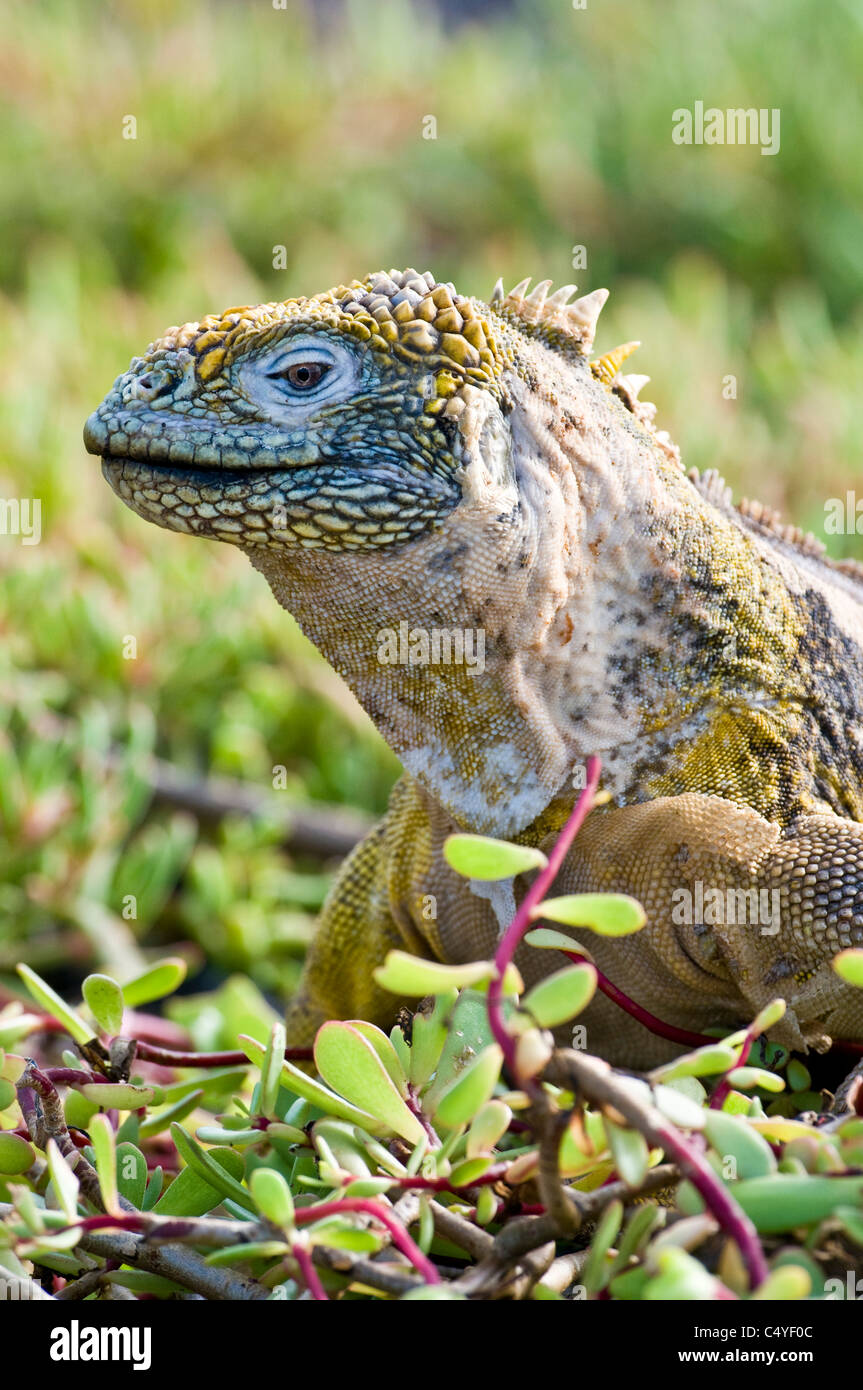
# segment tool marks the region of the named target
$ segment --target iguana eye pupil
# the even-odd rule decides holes
[[[295,363],[283,371],[275,374],[283,377],[297,390],[310,390],[317,386],[330,369],[327,364],[314,361]]]

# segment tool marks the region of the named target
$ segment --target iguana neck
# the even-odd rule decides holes
[[[516,375],[507,419],[484,401],[484,418],[464,424],[463,499],[438,530],[403,551],[382,555],[256,549],[248,552],[281,603],[349,685],[406,768],[462,826],[485,833],[511,837],[538,818],[556,795],[579,780],[589,753],[604,755],[607,788],[624,800],[652,747],[673,748],[689,714],[710,697],[762,676],[754,666],[746,673],[731,650],[721,672],[720,645],[735,630],[716,618],[716,597],[703,584],[715,522],[686,479],[649,436],[635,426],[602,386],[586,378],[597,408],[579,419],[566,411],[568,365],[554,358],[554,388],[536,396]],[[386,661],[387,652],[403,658],[413,633],[415,652],[441,628],[464,635],[476,664],[412,665]],[[614,410],[614,457],[603,425]],[[705,679],[705,662],[720,672],[712,683]]]

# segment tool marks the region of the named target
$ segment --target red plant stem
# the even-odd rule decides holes
[[[88,1232],[106,1229],[119,1229],[138,1234],[146,1233],[152,1223],[148,1221],[148,1213],[125,1213],[119,1214],[100,1214],[82,1218],[72,1226],[60,1228],[64,1230],[77,1229]],[[182,1226],[182,1230],[171,1229],[169,1233],[177,1237],[188,1234],[189,1230],[182,1221],[177,1221],[173,1226]],[[167,1233],[167,1221],[160,1226],[160,1234]]]
[[[229,1066],[240,1066],[247,1067],[251,1065],[246,1053],[238,1050],[206,1053],[174,1051],[137,1040],[136,1058],[168,1067],[202,1068]],[[287,1060],[304,1061],[313,1060],[313,1049],[309,1047],[286,1048],[285,1056]]]
[[[348,1211],[363,1213],[375,1219],[386,1227],[396,1248],[401,1251],[428,1283],[436,1284],[442,1281],[434,1264],[422,1253],[405,1228],[391,1212],[373,1199],[359,1198],[345,1198],[337,1201],[323,1202],[309,1207],[297,1208],[294,1217],[296,1225],[300,1226]]]
[[[731,1070],[744,1065],[748,1059],[754,1040],[757,1035],[750,1026],[746,1033],[739,1056],[731,1068],[723,1074],[709,1102],[709,1108],[721,1109],[725,1099],[732,1089],[731,1083],[728,1077]]]
[[[421,1176],[398,1177],[392,1178],[393,1186],[406,1190],[419,1190],[440,1191],[456,1193],[483,1186],[492,1185],[502,1179],[509,1167],[508,1163],[504,1162],[492,1166],[484,1173],[465,1184],[454,1185],[449,1178],[441,1177],[433,1178]],[[345,1182],[356,1180],[352,1177]]]
[[[697,1190],[723,1230],[735,1241],[746,1266],[751,1289],[757,1289],[768,1276],[768,1268],[755,1226],[731,1195],[705,1159],[686,1138],[671,1126],[657,1125],[655,1129],[664,1149],[677,1163],[683,1174]]]
[[[704,1035],[668,1024],[639,1005],[621,990],[591,962],[597,976],[597,986],[600,991],[654,1034],[671,1041],[693,1046],[715,1045],[719,1039],[715,1036]],[[829,1053],[848,1053],[859,1056],[863,1054],[863,1043],[833,1038]],[[562,951],[574,962],[581,963],[587,960],[586,956],[577,952]],[[742,1054],[734,1066],[744,1065]]]
[[[148,1237],[157,1236],[160,1240],[181,1239],[195,1236],[198,1231],[195,1221],[182,1218],[161,1217],[157,1214],[137,1211],[125,1212],[114,1214],[99,1214],[82,1218],[71,1226],[60,1228],[61,1230],[74,1229],[90,1232],[108,1229],[119,1230]]]
[[[292,1254],[300,1270],[304,1282],[313,1299],[317,1301],[330,1301],[323,1287],[308,1250],[302,1244],[296,1243],[292,1246]]]
[[[504,1177],[509,1167],[508,1163],[502,1162],[492,1166],[484,1173],[465,1184],[455,1185],[446,1177],[427,1177],[419,1175],[391,1178],[392,1186],[404,1191],[429,1191],[454,1193],[463,1193],[477,1187],[493,1185]],[[357,1180],[352,1176],[344,1176],[343,1185],[347,1186]]]
[[[717,1043],[718,1038],[700,1034],[668,1024],[652,1014],[634,1001],[615,985],[590,961],[597,975],[597,985],[600,991],[651,1032],[668,1040],[690,1046],[701,1046]],[[562,950],[562,954],[577,963],[584,963],[588,958],[577,951]]]
[[[19,1101],[22,1093],[31,1087],[43,1100],[53,1100],[59,1102],[59,1097],[52,1080],[46,1072],[30,1064],[22,1075],[18,1083]]]
[[[587,762],[587,783],[581,793],[548,858],[548,862],[530,887],[499,944],[494,959],[497,975],[489,984],[487,1002],[488,1015],[492,1034],[502,1049],[506,1066],[516,1079],[516,1042],[505,1026],[502,1013],[503,977],[523,937],[533,923],[534,910],[547,893],[561,867],[572,842],[591,808],[599,779],[601,764],[599,757],[591,756]]]
[[[93,1083],[98,1084],[106,1084],[106,1078],[102,1075],[77,1069],[61,1067],[44,1068],[43,1074],[54,1084],[60,1084],[74,1086]]]
[[[428,1283],[440,1283],[440,1276],[435,1266],[419,1249],[406,1229],[388,1209],[372,1199],[345,1198],[296,1209],[294,1218],[296,1226],[303,1226],[330,1216],[348,1212],[358,1212],[369,1215],[386,1227],[394,1244],[409,1260]],[[124,1213],[115,1215],[103,1214],[86,1217],[75,1223],[75,1229],[94,1231],[108,1228],[125,1230],[134,1233],[145,1234],[155,1227],[150,1213]],[[194,1224],[179,1218],[172,1221],[165,1219],[159,1221],[157,1233],[161,1239],[180,1238],[195,1233]],[[292,1247],[292,1253],[296,1256],[298,1247]]]

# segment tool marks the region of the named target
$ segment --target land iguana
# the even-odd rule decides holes
[[[524,877],[490,887],[458,878],[442,856],[443,840],[458,829],[549,847],[575,801],[589,754],[600,754],[608,803],[588,818],[557,881],[556,891],[617,890],[637,896],[649,916],[643,932],[616,941],[576,931],[604,973],[643,1008],[681,1029],[735,1028],[777,994],[790,1006],[771,1037],[802,1050],[863,1038],[863,994],[840,981],[830,964],[839,949],[863,942],[863,580],[851,565],[828,561],[817,544],[754,503],[736,506],[716,473],[690,474],[638,392],[646,379],[619,372],[633,344],[590,359],[604,289],[570,302],[575,286],[496,289],[485,303],[413,269],[377,273],[310,297],[233,309],[170,329],[123,373],[86,425],[85,441],[117,495],[146,521],[239,546],[358,698],[405,767],[384,819],[346,860],[329,895],[288,1020],[290,1042],[305,1043],[328,1016],[392,1023],[398,1004],[371,973],[393,946],[456,963],[487,957],[525,889]],[[585,1015],[588,1047],[616,1064],[648,1066],[680,1050],[598,995]],[[527,983],[561,963],[557,953],[523,947],[518,959]]]

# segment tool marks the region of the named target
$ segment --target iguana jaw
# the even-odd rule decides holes
[[[165,528],[248,547],[266,547],[282,552],[287,548],[344,551],[405,544],[437,523],[458,500],[458,488],[433,481],[425,488],[383,474],[374,479],[360,477],[355,470],[320,464],[236,469],[163,466],[121,456],[102,455],[102,472],[114,491],[139,516]]]

